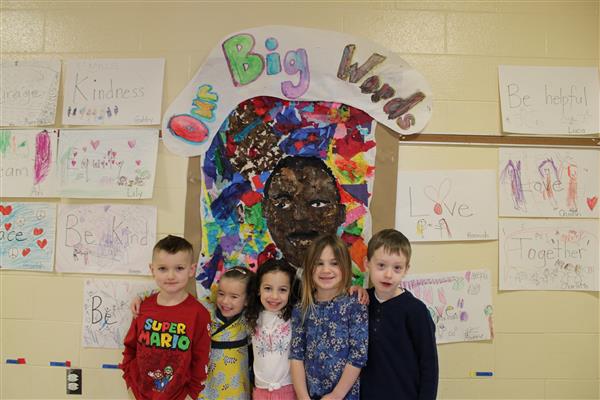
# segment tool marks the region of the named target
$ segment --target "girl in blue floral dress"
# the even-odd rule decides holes
[[[351,260],[345,243],[335,235],[324,235],[315,240],[306,254],[302,282],[303,287],[301,302],[292,311],[292,340],[290,353],[292,380],[298,399],[359,399],[359,376],[361,368],[366,365],[368,349],[368,321],[367,306],[359,304],[356,298],[347,294],[351,281]]]

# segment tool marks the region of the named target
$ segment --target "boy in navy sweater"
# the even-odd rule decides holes
[[[438,362],[435,337],[435,327],[429,312],[425,305],[408,291],[399,287],[400,283],[408,271],[411,254],[410,241],[400,232],[390,228],[376,233],[368,243],[367,257],[365,261],[373,287],[368,290],[370,299],[369,308],[369,345],[367,365],[361,371],[361,399],[366,400],[392,399],[413,400],[431,400],[436,398],[438,382]]]

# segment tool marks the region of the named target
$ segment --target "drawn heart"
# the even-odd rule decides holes
[[[597,196],[593,196],[595,197],[585,199],[587,200],[587,204],[590,210],[593,210],[595,207],[598,201],[598,197]]]
[[[73,167],[76,165],[76,160],[72,160],[71,163]]]
[[[44,230],[42,229],[44,228],[34,228],[33,230],[33,234],[37,236],[42,234]]]
[[[76,157],[78,153],[78,152],[75,151],[73,154],[73,157]]]
[[[141,164],[141,160],[135,160],[136,165],[139,166]]]
[[[128,143],[129,147],[131,148],[135,147],[136,143],[136,140],[129,140]]]
[[[39,247],[42,249],[47,245],[47,239],[42,239],[44,240],[38,240],[36,241]]]
[[[31,251],[30,248],[25,248],[22,250],[22,254],[24,257],[28,255],[30,252]]]
[[[116,157],[117,153],[113,151],[111,153],[112,157]]]
[[[4,226],[6,231],[9,231],[12,225],[11,223],[5,223]]]
[[[0,213],[5,216],[10,215],[12,211],[12,206],[8,205],[9,206],[4,206],[0,205]]]
[[[93,149],[96,150],[100,143],[100,141],[98,140],[91,140],[90,143]]]

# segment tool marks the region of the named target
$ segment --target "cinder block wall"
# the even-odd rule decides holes
[[[338,1],[334,2],[290,1],[233,2],[215,1],[1,1],[0,51],[2,59],[165,57],[166,63],[163,109],[175,98],[222,36],[244,28],[272,24],[293,25],[340,31],[369,38],[397,53],[425,75],[434,89],[434,116],[426,131],[496,134],[500,131],[497,77],[497,64],[584,66],[599,66],[599,1]],[[413,261],[415,272],[445,271],[486,267],[494,272],[495,341],[440,345],[441,380],[439,398],[499,399],[599,399],[599,295],[591,293],[527,292],[497,292],[497,241],[474,244],[417,244]],[[1,398],[66,398],[64,369],[47,366],[50,360],[71,360],[74,366],[83,368],[83,398],[124,399],[128,396],[118,371],[99,368],[104,363],[118,363],[120,351],[81,348],[83,275],[0,271],[1,289]],[[135,203],[158,206],[158,234],[183,234],[187,159],[170,154],[160,145],[154,198]],[[399,149],[399,169],[472,168],[497,168],[495,149],[470,150],[462,147],[412,146]],[[492,379],[474,379],[467,377],[472,370],[494,370]],[[27,365],[6,365],[5,358],[26,357]],[[390,223],[381,218],[374,220],[376,230]]]

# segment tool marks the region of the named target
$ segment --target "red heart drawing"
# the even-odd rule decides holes
[[[12,206],[8,205],[9,206],[4,206],[0,205],[0,213],[5,216],[10,215],[12,211]]]
[[[98,140],[91,140],[90,143],[94,150],[96,150],[100,143],[100,141]]]
[[[38,240],[36,241],[39,247],[42,249],[47,245],[47,239],[42,239],[44,240]]]
[[[71,162],[72,166],[75,166],[76,164],[76,160],[72,160]]]
[[[28,255],[30,252],[31,251],[30,248],[25,248],[22,250],[22,254],[24,257]]]
[[[135,161],[136,165],[140,166],[139,165],[141,164],[141,160],[137,160]]]
[[[11,223],[5,223],[4,226],[6,231],[9,231],[12,225]]]
[[[135,147],[136,143],[136,140],[129,140],[128,142],[128,146],[131,148]]]
[[[593,196],[595,197],[585,199],[587,200],[587,204],[590,210],[593,210],[595,207],[598,201],[598,197],[597,196]]]
[[[37,235],[41,235],[43,232],[44,231],[43,228],[34,228],[33,230],[33,234],[37,236]]]

